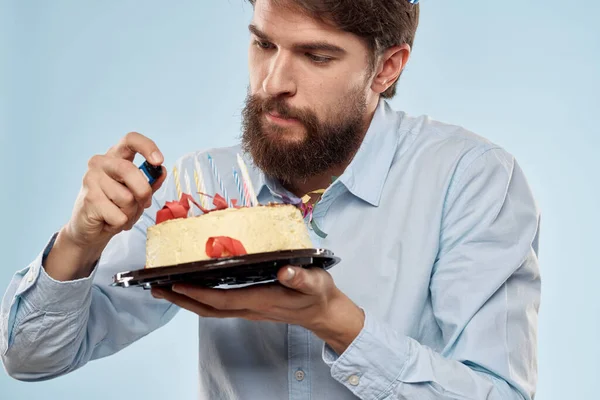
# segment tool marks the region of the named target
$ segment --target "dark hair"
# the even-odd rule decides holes
[[[419,4],[411,4],[408,0],[273,0],[297,8],[313,18],[326,22],[333,23],[337,28],[356,35],[363,39],[371,50],[370,65],[370,72],[372,72],[375,66],[376,57],[392,46],[408,44],[412,49],[419,20]],[[381,95],[385,98],[392,98],[396,93],[397,80]],[[256,0],[247,0],[254,6]]]

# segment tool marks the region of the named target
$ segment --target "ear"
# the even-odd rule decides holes
[[[399,77],[410,57],[411,49],[407,43],[402,45],[389,47],[379,58],[376,69],[376,74],[373,78],[371,88],[375,93],[384,93],[388,88],[394,84]]]

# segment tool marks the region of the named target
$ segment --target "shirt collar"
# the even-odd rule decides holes
[[[389,173],[390,167],[397,150],[399,138],[397,134],[400,121],[399,114],[393,110],[385,99],[380,99],[379,103],[363,141],[355,156],[344,172],[336,181],[344,185],[352,194],[374,206],[379,205],[385,182]],[[256,186],[257,197],[263,190],[267,189],[274,193],[286,193],[282,186],[261,171],[257,169]]]
[[[360,147],[354,158],[339,179],[351,193],[374,206],[379,205],[384,185],[397,149],[399,138],[397,133],[400,121],[398,113],[394,111],[384,99],[380,99],[379,103],[366,134]]]

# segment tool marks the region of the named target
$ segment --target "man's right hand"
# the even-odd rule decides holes
[[[54,279],[64,281],[88,276],[92,267],[112,237],[125,230],[130,230],[144,212],[151,204],[153,193],[160,188],[166,177],[165,167],[159,179],[150,187],[147,177],[133,162],[135,155],[139,153],[150,163],[157,166],[163,164],[164,158],[154,142],[141,134],[133,132],[128,134],[105,154],[93,156],[89,161],[87,170],[69,222],[60,231],[54,246],[44,264],[45,271]]]

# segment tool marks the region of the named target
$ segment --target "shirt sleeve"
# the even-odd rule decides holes
[[[170,177],[155,194],[152,205],[142,216],[131,230],[119,233],[109,242],[88,278],[62,282],[52,279],[45,271],[42,264],[44,251],[26,268],[16,273],[11,281],[3,299],[0,310],[0,352],[5,369],[14,378],[26,381],[35,381],[48,379],[63,375],[84,366],[88,361],[113,354],[165,324],[177,313],[177,307],[163,300],[156,299],[147,291],[138,287],[111,287],[112,278],[116,273],[143,268],[145,263],[146,230],[154,222],[154,216],[161,205],[157,199],[164,198],[167,191],[172,199]],[[46,248],[50,248],[55,234]]]
[[[458,167],[448,190],[442,219],[439,252],[433,269],[430,286],[434,314],[443,335],[445,346],[442,351],[436,352],[412,338],[398,334],[386,322],[377,320],[365,309],[366,319],[363,329],[347,350],[338,357],[328,345],[324,346],[323,359],[331,368],[331,375],[361,399],[485,399],[490,400],[533,399],[537,382],[537,317],[540,300],[540,279],[537,255],[538,247],[539,212],[523,173],[513,158],[503,150],[495,148],[484,152],[467,165]]]

